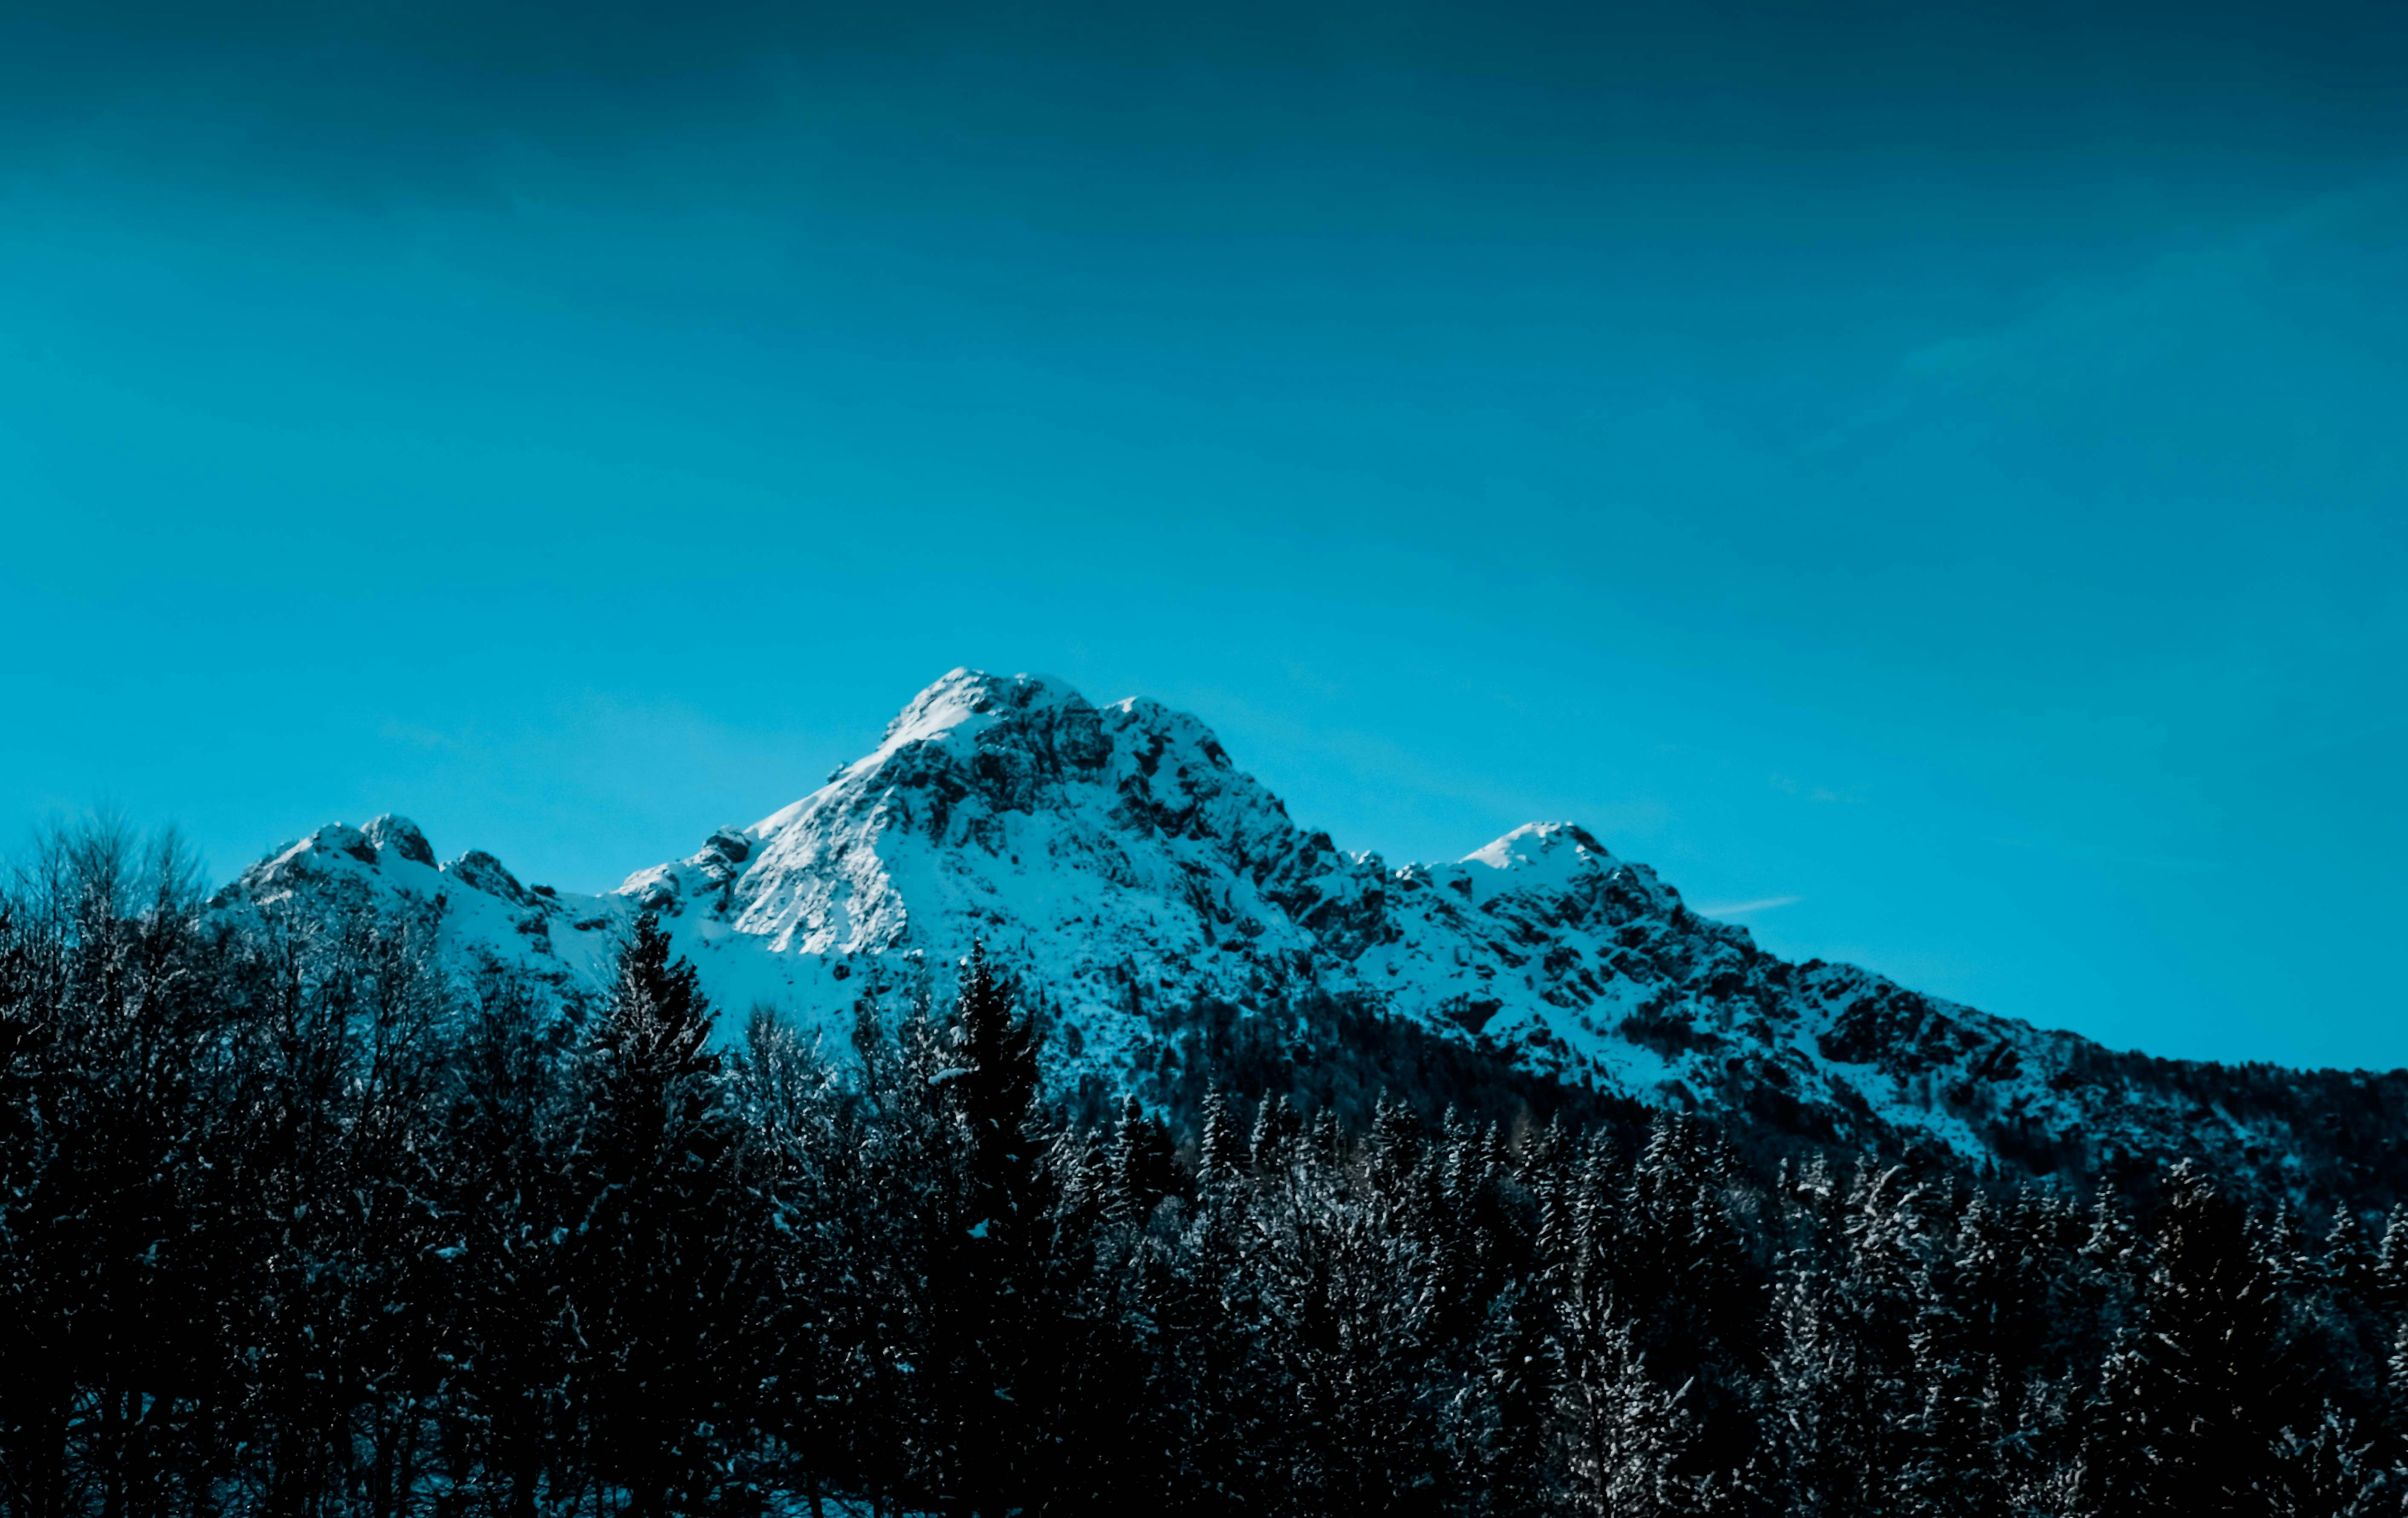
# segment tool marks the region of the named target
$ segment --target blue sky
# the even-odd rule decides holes
[[[1989,1009],[2171,1055],[2408,1065],[2400,979],[2408,491],[2408,14],[2395,6],[1541,7],[968,7],[40,4],[0,15],[0,598],[15,637],[1,671],[0,826],[103,804],[190,831],[221,875],[324,820],[407,811],[446,853],[484,846],[533,879],[592,890],[802,795],[951,666],[1055,672],[1100,700],[1145,693],[1199,712],[1303,820],[1393,859],[1460,855],[1526,819],[1574,818],[1789,955],[1848,958]]]

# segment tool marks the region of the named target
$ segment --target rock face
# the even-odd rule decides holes
[[[1656,1103],[1733,1110],[1835,1141],[1928,1138],[1976,1158],[2026,1155],[2057,1146],[2161,1148],[2171,1135],[2231,1159],[2279,1150],[2276,1117],[2232,1118],[2212,1103],[2100,1073],[2118,1059],[2085,1040],[1924,996],[1849,966],[1785,963],[1758,950],[1744,928],[1698,917],[1672,887],[1570,823],[1530,823],[1453,863],[1392,866],[1306,829],[1192,717],[1139,698],[1098,708],[1054,680],[956,669],[918,695],[889,725],[880,745],[808,795],[749,827],[717,829],[692,856],[639,871],[605,897],[526,888],[492,855],[473,851],[441,866],[420,830],[401,818],[326,827],[254,866],[219,896],[223,909],[324,912],[369,908],[431,909],[444,951],[466,968],[494,962],[530,973],[572,999],[607,986],[618,938],[638,910],[657,910],[732,1026],[753,1004],[773,1004],[800,1024],[841,1030],[858,996],[926,981],[939,995],[976,938],[1053,1007],[1054,1071],[1129,1081],[1180,1010],[1212,1002],[1271,1016],[1307,997],[1340,997],[1504,1053],[1529,1069]]]

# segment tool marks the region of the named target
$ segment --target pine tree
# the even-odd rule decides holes
[[[1215,1514],[1238,1509],[1251,1492],[1274,1437],[1268,1426],[1275,1410],[1266,1387],[1259,1277],[1251,1261],[1253,1190],[1237,1165],[1233,1123],[1217,1093],[1205,1104],[1203,1157],[1197,1181],[1197,1201],[1152,1319],[1159,1337],[1149,1395],[1162,1403],[1171,1432],[1166,1443],[1167,1464],[1157,1499],[1164,1510]]]
[[[2384,1364],[2383,1383],[2378,1404],[2395,1451],[2408,1445],[2408,1323],[2401,1323],[2396,1331]]]
[[[2371,1287],[2378,1304],[2394,1311],[2408,1306],[2408,1206],[2395,1205],[2390,1211],[2372,1263]]]
[[[2286,1426],[2276,1438],[2272,1454],[2272,1478],[2263,1495],[2270,1518],[2372,1518],[2378,1513],[2398,1513],[2402,1510],[2398,1474],[2373,1455],[2373,1439],[2361,1439],[2356,1422],[2328,1404],[2304,1430]]]
[[[1268,1098],[1258,1105],[1248,1145],[1249,1162],[1258,1179],[1269,1180],[1287,1167],[1297,1137],[1302,1130],[1301,1121],[1283,1093]]]
[[[1770,1364],[1770,1420],[1792,1511],[1807,1515],[1872,1511],[1893,1501],[1893,1488],[1913,1456],[1921,1409],[1913,1339],[1925,1239],[1921,1214],[1927,1199],[1898,1167],[1862,1167],[1842,1198],[1833,1198],[1823,1176],[1811,1171],[1799,1188],[1812,1235],[1787,1260],[1773,1300],[1774,1341]]]
[[[1173,1138],[1162,1118],[1148,1114],[1134,1096],[1126,1098],[1114,1131],[1110,1163],[1119,1204],[1127,1219],[1140,1223],[1152,1216],[1155,1207],[1178,1183]]]
[[[2092,1415],[2086,1460],[2099,1478],[2099,1498],[2121,1512],[2207,1515],[2262,1512],[2272,1482],[2270,1454],[2292,1386],[2284,1351],[2284,1314],[2271,1269],[2238,1205],[2222,1196],[2198,1168],[2185,1161],[2169,1172],[2152,1266],[2144,1280],[2137,1324],[2109,1357]]]
[[[1421,1118],[1409,1105],[1383,1093],[1375,1108],[1369,1139],[1375,1177],[1392,1185],[1420,1167],[1426,1135]]]
[[[1032,1124],[1040,1078],[1034,1035],[1028,1024],[1015,1016],[1010,989],[996,976],[981,943],[975,945],[966,966],[955,1010],[953,1046],[960,1058],[959,1074],[949,1086],[954,1105],[971,1136],[973,1200],[979,1222],[996,1235],[1027,1234],[1034,1227],[1039,1148]]]
[[[1913,1342],[1922,1405],[1915,1428],[1919,1439],[1902,1484],[1916,1511],[1959,1518],[2001,1518],[2010,1509],[2013,1478],[2001,1456],[2021,1405],[2018,1368],[2038,1349],[2032,1339],[2044,1321],[2030,1254],[1985,1199],[1977,1196],[1966,1206],[1952,1248],[1935,1249],[1928,1255],[1918,1282],[1917,1317]]]
[[[1569,1310],[1563,1330],[1563,1362],[1557,1375],[1556,1410],[1568,1511],[1596,1518],[1664,1518],[1698,1511],[1703,1497],[1696,1482],[1676,1472],[1695,1436],[1685,1401],[1688,1387],[1666,1388],[1648,1375],[1630,1324],[1601,1304],[1579,1304]]]
[[[1508,1518],[1547,1511],[1555,1493],[1548,1478],[1558,1431],[1555,1380],[1556,1338],[1548,1297],[1521,1280],[1508,1284],[1487,1303],[1484,1322],[1469,1351],[1467,1381],[1449,1403],[1461,1474],[1457,1496],[1464,1511]]]
[[[945,1093],[968,1138],[968,1221],[955,1231],[940,1254],[940,1271],[955,1298],[946,1305],[940,1349],[951,1372],[950,1403],[959,1442],[947,1490],[956,1511],[998,1514],[1025,1505],[1045,1480],[1047,1463],[1037,1445],[1052,1433],[1039,1425],[1054,1397],[1039,1340],[1050,1301],[1045,1228],[1054,1195],[1041,1163],[1044,1146],[1039,1124],[1039,1071],[1034,1031],[1013,1010],[1011,993],[994,972],[982,945],[976,945],[963,970],[950,1052],[957,1063],[942,1073]]]
[[[640,1518],[712,1502],[724,1477],[720,1432],[738,1421],[752,1377],[742,1356],[756,1266],[738,1177],[734,1113],[719,1059],[709,1047],[715,1016],[653,913],[640,916],[622,957],[612,1000],[586,1052],[582,1096],[585,1110],[568,1184],[567,1304],[576,1348],[575,1379],[590,1462],[601,1477],[624,1486]]]
[[[1199,1116],[1197,1179],[1199,1197],[1216,1186],[1227,1186],[1236,1177],[1240,1158],[1233,1117],[1226,1091],[1217,1084],[1208,1091]]]
[[[1617,1267],[1623,1295],[1643,1317],[1640,1345],[1662,1374],[1683,1380],[1710,1375],[1718,1365],[1753,1358],[1762,1302],[1745,1282],[1744,1242],[1722,1201],[1733,1164],[1728,1146],[1719,1134],[1693,1117],[1665,1112],[1652,1121],[1647,1142],[1633,1166],[1622,1210]]]
[[[451,1099],[445,1127],[445,1222],[452,1237],[437,1253],[448,1262],[452,1309],[444,1321],[442,1352],[460,1397],[452,1411],[455,1485],[473,1485],[479,1474],[503,1490],[497,1505],[505,1518],[533,1518],[550,1442],[565,1412],[556,1396],[566,1364],[562,1240],[565,1231],[559,1065],[532,1000],[515,981],[499,979],[485,987],[452,1057]]]

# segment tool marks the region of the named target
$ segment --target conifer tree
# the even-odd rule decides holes
[[[2170,1171],[2153,1262],[2143,1283],[2137,1324],[2109,1357],[2092,1416],[2086,1460],[2100,1478],[2099,1497],[2114,1511],[2137,1514],[2237,1514],[2264,1511],[2272,1483],[2271,1454],[2291,1391],[2284,1341],[2284,1313],[2270,1268],[2243,1212],[2186,1160]]]
[[[1921,1402],[1914,1429],[1920,1446],[1911,1455],[1901,1494],[1918,1512],[1964,1518],[2002,1518],[2009,1511],[2013,1481],[2000,1457],[2021,1401],[2014,1363],[2031,1353],[2036,1283],[2026,1278],[2028,1256],[1984,1198],[1976,1196],[1964,1210],[1952,1246],[1930,1251],[1918,1276],[1916,1320],[1912,1344]]]
[[[1157,1116],[1149,1115],[1133,1096],[1125,1099],[1114,1133],[1110,1163],[1121,1205],[1131,1221],[1141,1222],[1152,1215],[1156,1204],[1177,1184],[1174,1144],[1167,1124]]]
[[[1268,1180],[1285,1167],[1290,1159],[1292,1147],[1302,1128],[1301,1120],[1283,1093],[1265,1099],[1257,1108],[1248,1145],[1249,1161],[1258,1179]]]
[[[1667,1389],[1649,1376],[1630,1326],[1608,1307],[1581,1305],[1571,1308],[1566,1323],[1556,1396],[1561,1458],[1570,1512],[1600,1518],[1667,1518],[1698,1511],[1702,1496],[1695,1483],[1677,1470],[1695,1433],[1684,1403],[1688,1385]]]
[[[2285,1427],[2276,1438],[2272,1454],[2272,1478],[2263,1495],[2265,1511],[2272,1518],[2372,1518],[2376,1514],[2401,1511],[2400,1470],[2387,1468],[2374,1454],[2374,1440],[2361,1438],[2356,1422],[2328,1404],[2304,1428]]]
[[[982,945],[976,945],[963,970],[950,1052],[957,1063],[942,1072],[945,1092],[968,1138],[967,1217],[939,1250],[940,1269],[953,1298],[939,1308],[945,1316],[941,1347],[951,1376],[951,1404],[959,1439],[947,1492],[958,1511],[997,1514],[1023,1505],[1045,1468],[1037,1445],[1053,1432],[1039,1425],[1052,1394],[1038,1339],[1048,1301],[1046,1226],[1052,1196],[1043,1167],[1037,1099],[1039,1079],[1035,1033],[1014,1011],[1010,991],[995,973]]]
[[[1233,1117],[1226,1089],[1216,1084],[1208,1091],[1199,1117],[1197,1180],[1200,1192],[1218,1185],[1226,1185],[1234,1178],[1240,1157]]]
[[[444,1226],[451,1239],[437,1253],[447,1261],[452,1308],[444,1322],[442,1352],[460,1399],[451,1412],[454,1484],[474,1484],[479,1475],[502,1489],[497,1505],[505,1518],[535,1518],[540,1478],[564,1411],[557,1398],[566,1360],[562,1244],[565,1233],[559,1065],[525,988],[507,978],[485,986],[452,1056],[445,1139]]]
[[[1817,1180],[1806,1200],[1822,1238],[1791,1257],[1777,1290],[1773,1311],[1776,1339],[1770,1371],[1773,1423],[1792,1512],[1834,1515],[1875,1511],[1891,1501],[1894,1478],[1911,1459],[1919,1399],[1913,1346],[1917,1284],[1926,1240],[1922,1225],[1923,1195],[1897,1167],[1865,1166],[1837,1204]]]
[[[2395,1205],[2390,1210],[2372,1263],[2371,1288],[2378,1304],[2395,1310],[2408,1306],[2408,1206]]]
[[[2319,1275],[2326,1286],[2355,1299],[2364,1296],[2371,1284],[2375,1253],[2367,1239],[2365,1227],[2356,1211],[2344,1203],[2336,1203],[2327,1234]]]
[[[599,1476],[628,1490],[631,1509],[642,1518],[713,1501],[725,1473],[714,1431],[730,1423],[752,1380],[741,1356],[754,1268],[739,1188],[734,1115],[719,1059],[710,1047],[715,1015],[652,912],[639,916],[621,960],[612,999],[587,1049],[581,1093],[584,1113],[571,1164],[566,1271],[575,1379],[589,1460]]]
[[[1508,1284],[1487,1303],[1484,1322],[1471,1346],[1467,1381],[1451,1402],[1460,1473],[1459,1497],[1465,1511],[1512,1518],[1548,1511],[1555,1495],[1548,1479],[1559,1432],[1555,1380],[1557,1334],[1563,1325],[1549,1320],[1545,1293],[1518,1280]]]

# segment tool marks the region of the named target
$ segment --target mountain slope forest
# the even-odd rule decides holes
[[[766,1011],[716,1007],[652,910],[617,933],[608,985],[570,1014],[523,969],[447,970],[431,914],[211,912],[180,852],[100,826],[49,838],[0,904],[0,1511],[11,1516],[898,1513],[2032,1514],[2349,1514],[2401,1511],[2408,1417],[2408,1212],[2302,1215],[2195,1162],[2131,1163],[2084,1195],[1926,1147],[1856,1149],[1570,1086],[1412,1024],[1330,1011],[1304,1059],[1201,1009],[1150,1106],[1046,1071],[1048,988],[1006,977],[973,945],[950,997],[862,998],[838,1049]]]

